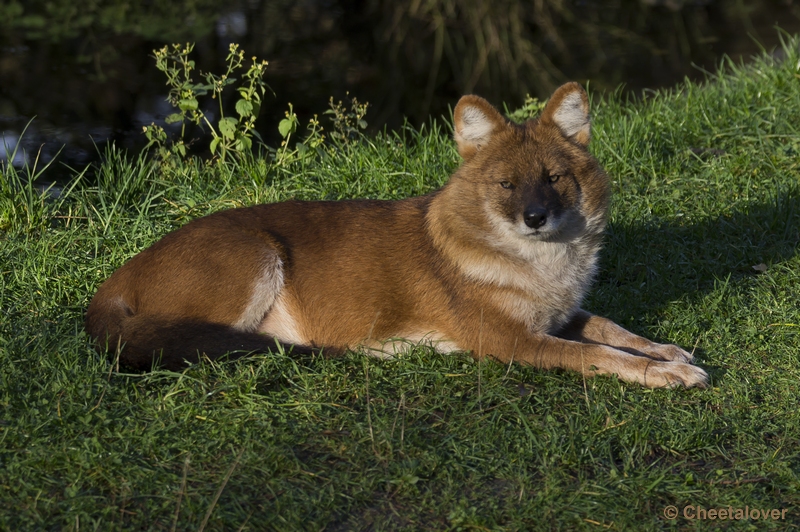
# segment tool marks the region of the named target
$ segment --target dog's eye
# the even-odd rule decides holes
[[[562,176],[559,174],[553,174],[549,176],[549,182],[552,183],[556,183],[559,179]]]
[[[501,181],[500,184],[503,188],[508,189],[513,189],[514,187],[513,183],[512,183],[508,181]]]

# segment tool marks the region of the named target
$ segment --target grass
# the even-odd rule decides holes
[[[682,530],[686,529],[783,530],[800,528],[800,261],[800,66],[797,40],[789,40],[783,62],[764,57],[745,67],[729,64],[703,84],[688,83],[638,102],[595,96],[593,150],[613,178],[615,198],[599,276],[585,307],[653,339],[687,346],[713,378],[708,390],[649,390],[610,378],[584,379],[573,373],[474,362],[469,356],[443,356],[419,347],[394,360],[373,360],[353,352],[339,359],[295,358],[279,352],[230,363],[196,365],[182,372],[127,373],[93,351],[82,328],[83,313],[97,286],[129,257],[188,220],[224,208],[290,198],[398,198],[427,192],[443,183],[459,161],[445,126],[434,123],[420,131],[407,129],[328,148],[314,160],[276,166],[254,157],[216,168],[190,159],[165,168],[110,150],[93,186],[81,176],[57,202],[38,199],[21,174],[6,167],[0,194],[0,306],[0,529],[309,530]],[[681,513],[686,507],[787,509],[784,520],[690,520]],[[663,512],[671,504],[682,514],[672,521]]]

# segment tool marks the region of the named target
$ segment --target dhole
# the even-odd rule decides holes
[[[167,236],[126,263],[99,288],[88,309],[85,327],[103,349],[118,350],[121,364],[146,370],[157,364],[173,369],[206,356],[213,359],[231,352],[267,351],[279,344],[305,354],[321,348],[330,354],[361,347],[375,354],[392,354],[399,340],[430,343],[439,351],[470,351],[475,357],[577,371],[585,375],[610,374],[651,387],[706,385],[707,373],[690,363],[692,356],[678,346],[653,343],[579,307],[595,272],[609,204],[609,179],[587,148],[591,136],[587,95],[579,85],[571,82],[556,90],[539,118],[522,125],[512,124],[480,96],[464,96],[455,108],[455,138],[463,163],[443,188],[424,196],[395,201],[286,202],[222,211],[194,221]]]

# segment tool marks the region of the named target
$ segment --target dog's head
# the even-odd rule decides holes
[[[555,91],[540,116],[520,125],[509,121],[484,99],[473,95],[462,97],[455,109],[455,139],[464,163],[454,176],[452,185],[465,188],[463,214],[466,218],[479,216],[501,234],[524,240],[568,241],[587,233],[599,233],[604,226],[609,200],[609,179],[587,148],[591,137],[588,96],[578,83],[568,83]],[[473,203],[477,197],[482,204]]]

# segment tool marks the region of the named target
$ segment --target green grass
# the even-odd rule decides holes
[[[338,359],[293,358],[277,352],[230,363],[196,365],[183,372],[126,373],[92,350],[82,327],[83,313],[97,286],[129,257],[188,220],[223,208],[290,198],[398,198],[427,192],[443,183],[459,162],[446,126],[433,124],[422,131],[404,130],[330,148],[314,160],[276,167],[256,158],[216,168],[192,160],[164,169],[110,150],[94,186],[84,177],[59,201],[40,201],[21,176],[5,168],[0,203],[0,529],[309,530],[713,530],[800,529],[800,255],[800,66],[796,41],[790,41],[782,63],[766,57],[747,67],[731,65],[702,85],[688,83],[638,102],[594,96],[594,151],[613,178],[615,198],[599,276],[585,307],[650,338],[695,349],[697,360],[713,377],[708,390],[650,390],[608,378],[585,380],[573,373],[474,362],[469,356],[442,356],[420,347],[393,361],[373,360],[354,353]],[[695,521],[664,518],[665,506],[788,509],[784,521]]]

